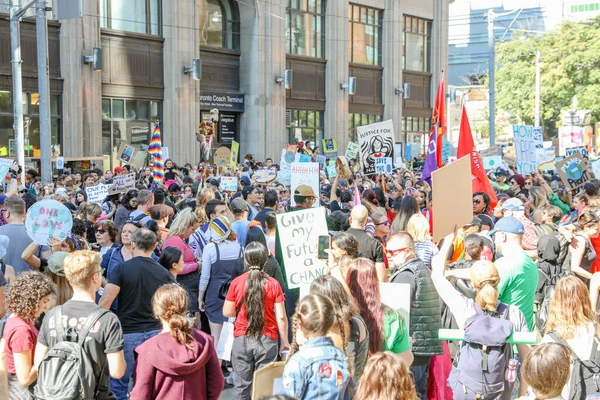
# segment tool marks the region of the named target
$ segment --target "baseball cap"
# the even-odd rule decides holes
[[[124,171],[124,168],[121,166],[116,166],[114,169],[114,174],[118,174]]]
[[[506,217],[502,217],[495,225],[495,229],[489,233],[493,234],[499,232],[511,233],[520,235],[524,234],[524,226],[517,218],[510,216]]]
[[[312,197],[316,197],[316,195],[311,187],[307,185],[300,185],[295,189],[294,194],[295,196]]]
[[[520,199],[514,198],[512,198],[507,200],[502,204],[495,209],[501,210],[520,211],[524,211],[524,208],[523,203]]]
[[[320,188],[321,193],[325,194],[328,197],[330,197],[330,193],[332,188],[332,185],[330,184],[322,184]]]
[[[52,254],[52,255],[48,261],[48,267],[51,272],[58,276],[65,276],[64,269],[64,263],[65,259],[70,253],[59,251]]]
[[[481,226],[482,224],[482,220],[478,217],[473,217],[472,221],[467,224],[464,225],[466,226]]]
[[[212,185],[213,186],[219,187],[219,182],[218,180],[214,178],[211,178],[206,181],[206,182]]]
[[[0,205],[3,205],[7,196],[3,194],[0,194]]]
[[[237,197],[231,201],[231,208],[234,213],[237,213],[242,212],[247,210],[248,204],[242,197]]]
[[[255,187],[251,185],[247,186],[245,186],[242,190],[242,194],[245,200],[247,197],[247,196],[255,190]]]
[[[498,168],[495,173],[496,176],[507,176],[508,174],[508,172],[504,169],[502,168]]]

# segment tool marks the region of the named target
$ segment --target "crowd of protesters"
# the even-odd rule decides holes
[[[270,158],[262,164],[248,155],[234,172],[205,163],[178,167],[173,160],[166,160],[164,184],[154,184],[151,166],[138,171],[128,165],[105,171],[91,170],[60,175],[53,185],[42,185],[35,170],[26,171],[27,181],[19,188],[14,178],[0,198],[0,315],[4,316],[2,336],[11,399],[34,399],[43,389],[37,374],[65,331],[82,332],[89,316],[99,314],[82,348],[91,356],[96,399],[218,399],[225,387],[233,387],[233,399],[251,399],[254,371],[280,360],[284,361],[281,394],[272,399],[513,399],[572,399],[586,381],[574,372],[573,360],[594,362],[599,342],[595,315],[600,287],[600,238],[600,181],[593,179],[576,190],[568,190],[557,175],[535,173],[525,176],[501,168],[488,172],[495,193],[473,193],[473,219],[437,243],[433,242],[433,201],[443,201],[421,177],[417,163],[385,175],[362,176],[354,159],[349,164],[350,173],[331,178],[321,169],[319,193],[306,184],[295,187],[254,179],[260,168],[279,168]],[[312,208],[315,204],[326,208],[327,227],[331,238],[326,273],[315,280],[304,298],[288,287],[285,264],[280,251],[276,215]],[[439,329],[467,328],[480,314],[506,320],[511,332],[537,332],[539,345],[521,344],[501,348],[515,365],[494,389],[463,371],[465,345],[438,338]],[[73,212],[73,229],[65,240],[38,246],[27,234],[24,224],[28,208],[42,199],[57,199]],[[100,204],[88,202],[86,187],[112,183],[115,176],[136,172],[136,187],[121,193],[112,193]],[[380,282],[392,283],[409,292],[410,312],[408,317],[384,303]],[[230,362],[216,356],[225,323],[233,323],[233,342]],[[222,176],[238,176],[238,191],[220,191]]]

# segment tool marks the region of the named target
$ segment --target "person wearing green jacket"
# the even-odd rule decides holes
[[[564,214],[568,214],[570,210],[570,206],[561,201],[544,178],[540,174],[536,172],[537,173],[532,173],[532,177],[537,184],[545,190],[549,201],[553,205],[559,207]]]

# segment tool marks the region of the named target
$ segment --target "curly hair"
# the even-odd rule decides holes
[[[43,297],[56,293],[56,287],[48,277],[38,272],[31,271],[21,274],[10,286],[6,298],[6,306],[9,311],[27,322],[32,323],[37,319],[40,302]]]
[[[413,382],[406,365],[392,353],[387,351],[376,353],[370,357],[366,365],[362,376],[359,383],[355,398],[363,400],[394,399],[416,400],[417,396]]]

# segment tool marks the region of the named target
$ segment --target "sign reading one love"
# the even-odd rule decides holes
[[[320,207],[299,211],[277,214],[277,224],[287,279],[289,288],[297,288],[305,284],[309,284],[325,272],[326,265],[318,259],[318,237],[322,235],[328,235],[324,208]]]
[[[69,209],[61,203],[55,200],[44,200],[34,204],[28,211],[25,222],[26,231],[29,237],[36,243],[42,245],[48,245],[48,239],[53,238],[62,241],[66,239],[71,230],[73,224],[72,215]]]

